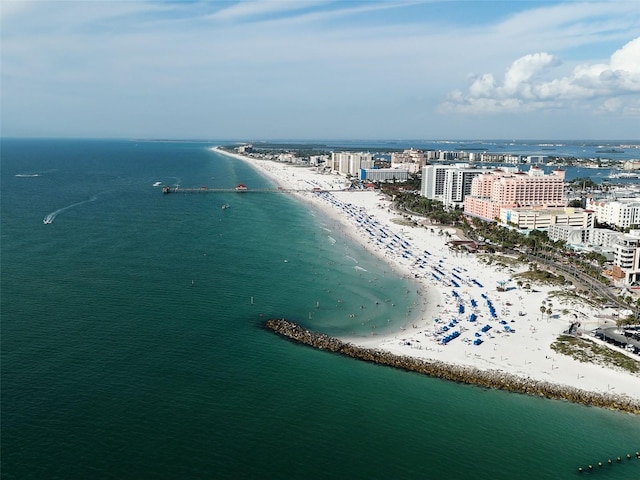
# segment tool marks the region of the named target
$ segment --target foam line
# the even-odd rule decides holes
[[[53,223],[57,216],[61,213],[75,207],[88,203],[96,201],[99,195],[93,195],[90,199],[75,203],[59,209],[46,215],[43,220],[43,224],[49,224]]]

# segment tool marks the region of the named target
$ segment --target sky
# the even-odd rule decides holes
[[[640,140],[640,0],[563,1],[295,0],[194,1],[0,0],[0,135],[4,137],[125,138],[269,140],[286,139],[549,139]]]

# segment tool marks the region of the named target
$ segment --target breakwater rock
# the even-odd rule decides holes
[[[461,383],[560,400],[591,406],[612,409],[640,415],[640,401],[621,395],[593,392],[567,386],[521,377],[495,370],[482,370],[471,367],[450,364],[443,362],[393,354],[383,350],[364,348],[321,333],[310,331],[293,322],[283,319],[270,319],[264,324],[267,328],[293,341],[320,349],[373,363],[392,367]]]

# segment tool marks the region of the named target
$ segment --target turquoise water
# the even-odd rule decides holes
[[[42,140],[3,140],[1,162],[2,318],[2,476],[7,479],[134,478],[454,478],[507,479],[572,478],[578,467],[640,450],[640,418],[629,415],[450,383],[347,359],[290,343],[261,328],[264,318],[285,317],[334,335],[367,335],[373,328],[400,328],[417,301],[414,285],[393,275],[386,266],[343,237],[336,225],[283,194],[253,193],[163,195],[153,183],[189,186],[229,187],[241,182],[255,188],[269,183],[243,163],[207,151],[215,143]],[[598,477],[619,479],[640,477],[640,461],[632,460],[603,468]]]

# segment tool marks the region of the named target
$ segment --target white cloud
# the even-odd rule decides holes
[[[236,21],[254,18],[269,14],[290,12],[305,9],[316,4],[325,2],[317,2],[307,1],[303,2],[283,1],[261,0],[239,2],[225,7],[208,17],[213,20]]]
[[[466,94],[458,90],[449,93],[445,102],[440,106],[440,110],[467,113],[486,113],[517,112],[573,106],[603,112],[624,111],[629,112],[636,111],[640,100],[640,36],[626,44],[611,55],[608,63],[590,64],[582,64],[575,67],[570,75],[553,78],[552,70],[560,64],[559,59],[545,52],[526,55],[513,62],[506,72],[502,84],[498,84],[490,72],[473,78]],[[620,97],[631,97],[623,102]]]
[[[485,74],[474,80],[469,89],[471,95],[477,98],[486,97],[490,96],[494,92],[496,87],[495,80],[492,74]],[[462,98],[462,94],[463,93],[459,92],[458,98]]]
[[[611,130],[630,129],[629,116],[640,109],[630,93],[637,87],[638,50],[626,45],[604,62],[595,60],[574,69],[576,62],[604,58],[640,30],[636,4],[625,0],[578,3],[515,8],[510,16],[493,2],[485,2],[498,13],[470,22],[462,4],[449,2],[452,13],[442,17],[427,14],[430,0],[393,0],[337,2],[333,0],[262,0],[177,2],[86,0],[18,2],[3,0],[1,36],[3,132],[32,131],[37,125],[45,133],[55,122],[71,131],[92,123],[77,119],[96,118],[95,110],[115,134],[134,135],[173,135],[180,129],[184,135],[211,132],[221,135],[257,134],[278,127],[282,135],[347,135],[362,136],[385,135],[408,136],[450,131],[471,137],[480,124],[472,117],[449,123],[433,112],[457,79],[470,71],[482,73],[469,79],[465,87],[450,93],[442,112],[525,112],[553,110],[553,118],[578,118],[578,122],[564,121],[561,126],[591,124],[595,116],[623,110],[629,115],[610,115],[605,127]],[[507,126],[498,114],[481,125],[489,131],[490,123],[515,129],[535,120],[534,115],[510,116]],[[601,107],[592,104],[592,115],[584,115],[572,105],[597,98]],[[442,11],[440,1],[434,11]]]
[[[529,82],[537,73],[542,72],[546,69],[557,64],[557,59],[551,55],[544,53],[537,53],[524,56],[514,62],[505,74],[503,88],[503,95],[508,96],[524,92],[529,90]]]

